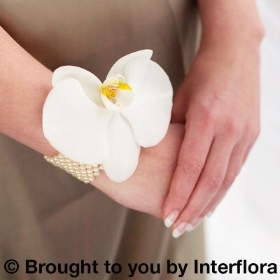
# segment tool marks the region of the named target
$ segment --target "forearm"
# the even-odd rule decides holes
[[[52,156],[58,153],[49,143],[44,136],[42,126],[42,111],[45,100],[52,87],[51,81],[52,77],[52,72],[47,69],[32,57],[17,44],[4,30],[0,28],[0,121],[0,132],[3,133],[43,154]],[[138,169],[126,182],[118,183],[109,180],[104,171],[93,181],[93,185],[119,203],[133,209],[151,214],[161,218],[163,200],[166,195],[168,188],[175,166],[179,149],[183,134],[183,126],[179,125],[171,125],[165,137],[157,146],[142,150],[140,155]]]
[[[222,0],[198,0],[200,13],[202,24],[202,36],[201,47],[208,46],[210,45],[216,47],[228,48],[232,49],[240,48],[240,43],[251,48],[255,46],[258,48],[259,45],[264,33],[262,24],[256,6],[255,0],[236,0],[232,1]]]
[[[260,46],[264,33],[262,23],[259,17],[258,11],[254,0],[236,0],[232,1],[222,0],[198,0],[199,5],[199,9],[202,25],[202,31],[200,47],[191,69],[187,76],[195,76],[191,79],[186,79],[194,84],[207,86],[210,91],[214,93],[213,88],[220,83],[220,86],[228,84],[228,80],[232,82],[232,87],[238,85],[243,78],[240,74],[246,72],[248,76],[257,81],[259,80]],[[259,83],[255,83],[255,92],[259,92]],[[250,84],[244,86],[251,88]],[[224,86],[226,92],[229,89]],[[212,68],[215,64],[215,69]]]
[[[42,108],[47,95],[52,87],[51,82],[52,72],[37,61],[22,48],[0,27],[0,106],[0,132],[5,134],[41,153],[52,156],[58,153],[49,143],[43,135],[42,124]]]

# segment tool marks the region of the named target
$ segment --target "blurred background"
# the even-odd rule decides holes
[[[226,197],[210,218],[205,219],[205,237],[207,257],[208,262],[214,260],[219,263],[232,263],[245,259],[250,263],[277,263],[280,270],[280,0],[257,0],[259,11],[266,30],[266,34],[261,47],[261,125],[262,129],[259,137],[239,176]],[[259,280],[280,279],[279,271],[277,275],[263,274],[213,274],[208,276],[207,280],[240,280]]]

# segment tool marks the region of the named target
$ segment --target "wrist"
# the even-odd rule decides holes
[[[246,30],[241,30],[237,27],[229,24],[220,28],[214,28],[211,30],[207,29],[202,31],[202,34],[200,48],[207,48],[211,47],[212,48],[224,50],[231,49],[242,49],[259,50],[260,45],[264,35],[264,30],[261,24],[252,26],[251,27],[247,26]]]
[[[262,27],[255,27],[249,28],[244,31],[239,31],[235,28],[229,26],[221,30],[217,30],[215,34],[203,33],[202,36],[199,51],[202,57],[206,58],[211,61],[215,60],[216,62],[228,61],[232,64],[244,63],[245,60],[250,60],[254,59],[258,60],[260,55],[260,46],[263,36]]]

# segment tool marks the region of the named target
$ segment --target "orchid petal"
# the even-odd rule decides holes
[[[53,76],[52,83],[54,88],[60,82],[70,78],[73,78],[79,81],[84,91],[90,100],[96,104],[101,107],[105,107],[104,106],[101,100],[100,94],[98,90],[102,83],[101,82],[94,74],[82,68],[74,66],[62,66],[64,67],[60,67],[54,71]]]
[[[110,151],[110,157],[103,162],[104,169],[108,177],[112,180],[118,182],[124,181],[130,177],[133,173],[138,165],[138,161],[140,150],[140,146],[135,142],[132,131],[130,126],[124,118],[119,114],[115,114],[108,124],[107,131],[107,140],[109,145]]]
[[[149,59],[152,57],[153,51],[151,50],[141,50],[127,55],[119,59],[112,67],[107,76],[107,79],[118,74],[123,75],[123,70],[126,64],[130,61],[136,58],[142,58]]]
[[[98,106],[88,99],[81,85],[77,80],[70,78],[56,84],[49,94],[46,100],[43,111],[43,129],[45,136],[53,147],[61,153],[75,161],[86,164],[93,164],[102,163],[109,155],[109,151],[107,143],[106,132],[107,126],[113,114],[106,109]]]
[[[172,96],[173,92],[171,83],[167,75],[161,67],[155,62],[145,59],[135,59],[127,63],[124,70],[124,76],[127,82],[131,87],[134,93],[134,100],[132,104],[121,112],[127,119],[131,125],[136,142],[143,147],[148,147],[153,146],[160,142],[166,134],[169,124],[171,116],[172,100]]]

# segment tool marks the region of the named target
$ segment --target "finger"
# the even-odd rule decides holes
[[[252,148],[254,143],[257,138],[258,133],[252,137],[249,137],[249,135],[242,140],[244,141],[240,141],[238,145],[236,145],[232,154],[230,161],[230,165],[228,169],[225,181],[223,184],[223,188],[219,191],[203,212],[201,216],[205,216],[206,214],[209,218],[226,195],[228,191],[234,180],[234,176],[236,177],[239,173],[247,158]]]
[[[251,150],[253,146],[253,144],[252,144],[250,145],[249,145],[244,154],[242,164],[243,165],[246,161]]]
[[[241,142],[239,144],[235,146],[230,157],[230,158],[225,178],[223,181],[222,188],[220,188],[216,194],[212,199],[207,206],[203,211],[200,216],[203,217],[206,215],[211,215],[216,208],[223,199],[239,173],[242,166],[243,162],[244,155],[247,149],[247,145],[245,143]]]
[[[246,152],[245,152],[243,157],[243,161],[242,165],[244,164],[247,159],[250,152],[255,143],[258,138],[260,131],[260,127],[256,126],[258,127],[252,129],[249,133],[248,140],[249,144],[247,146]]]
[[[229,138],[220,137],[215,139],[213,143],[203,171],[195,188],[186,206],[181,214],[174,224],[173,228],[176,236],[178,230],[177,227],[181,230],[181,224],[185,224],[187,230],[191,230],[196,222],[200,217],[200,214],[208,204],[215,195],[222,185],[227,169],[229,161],[234,145],[233,141]]]
[[[165,222],[165,226],[170,227],[174,222],[179,214],[184,208],[196,184],[204,166],[214,136],[213,129],[210,125],[207,126],[201,122],[189,119],[186,124],[186,129],[184,139],[180,151],[178,159],[178,164],[172,180],[170,190],[164,203],[163,211],[163,215]]]

